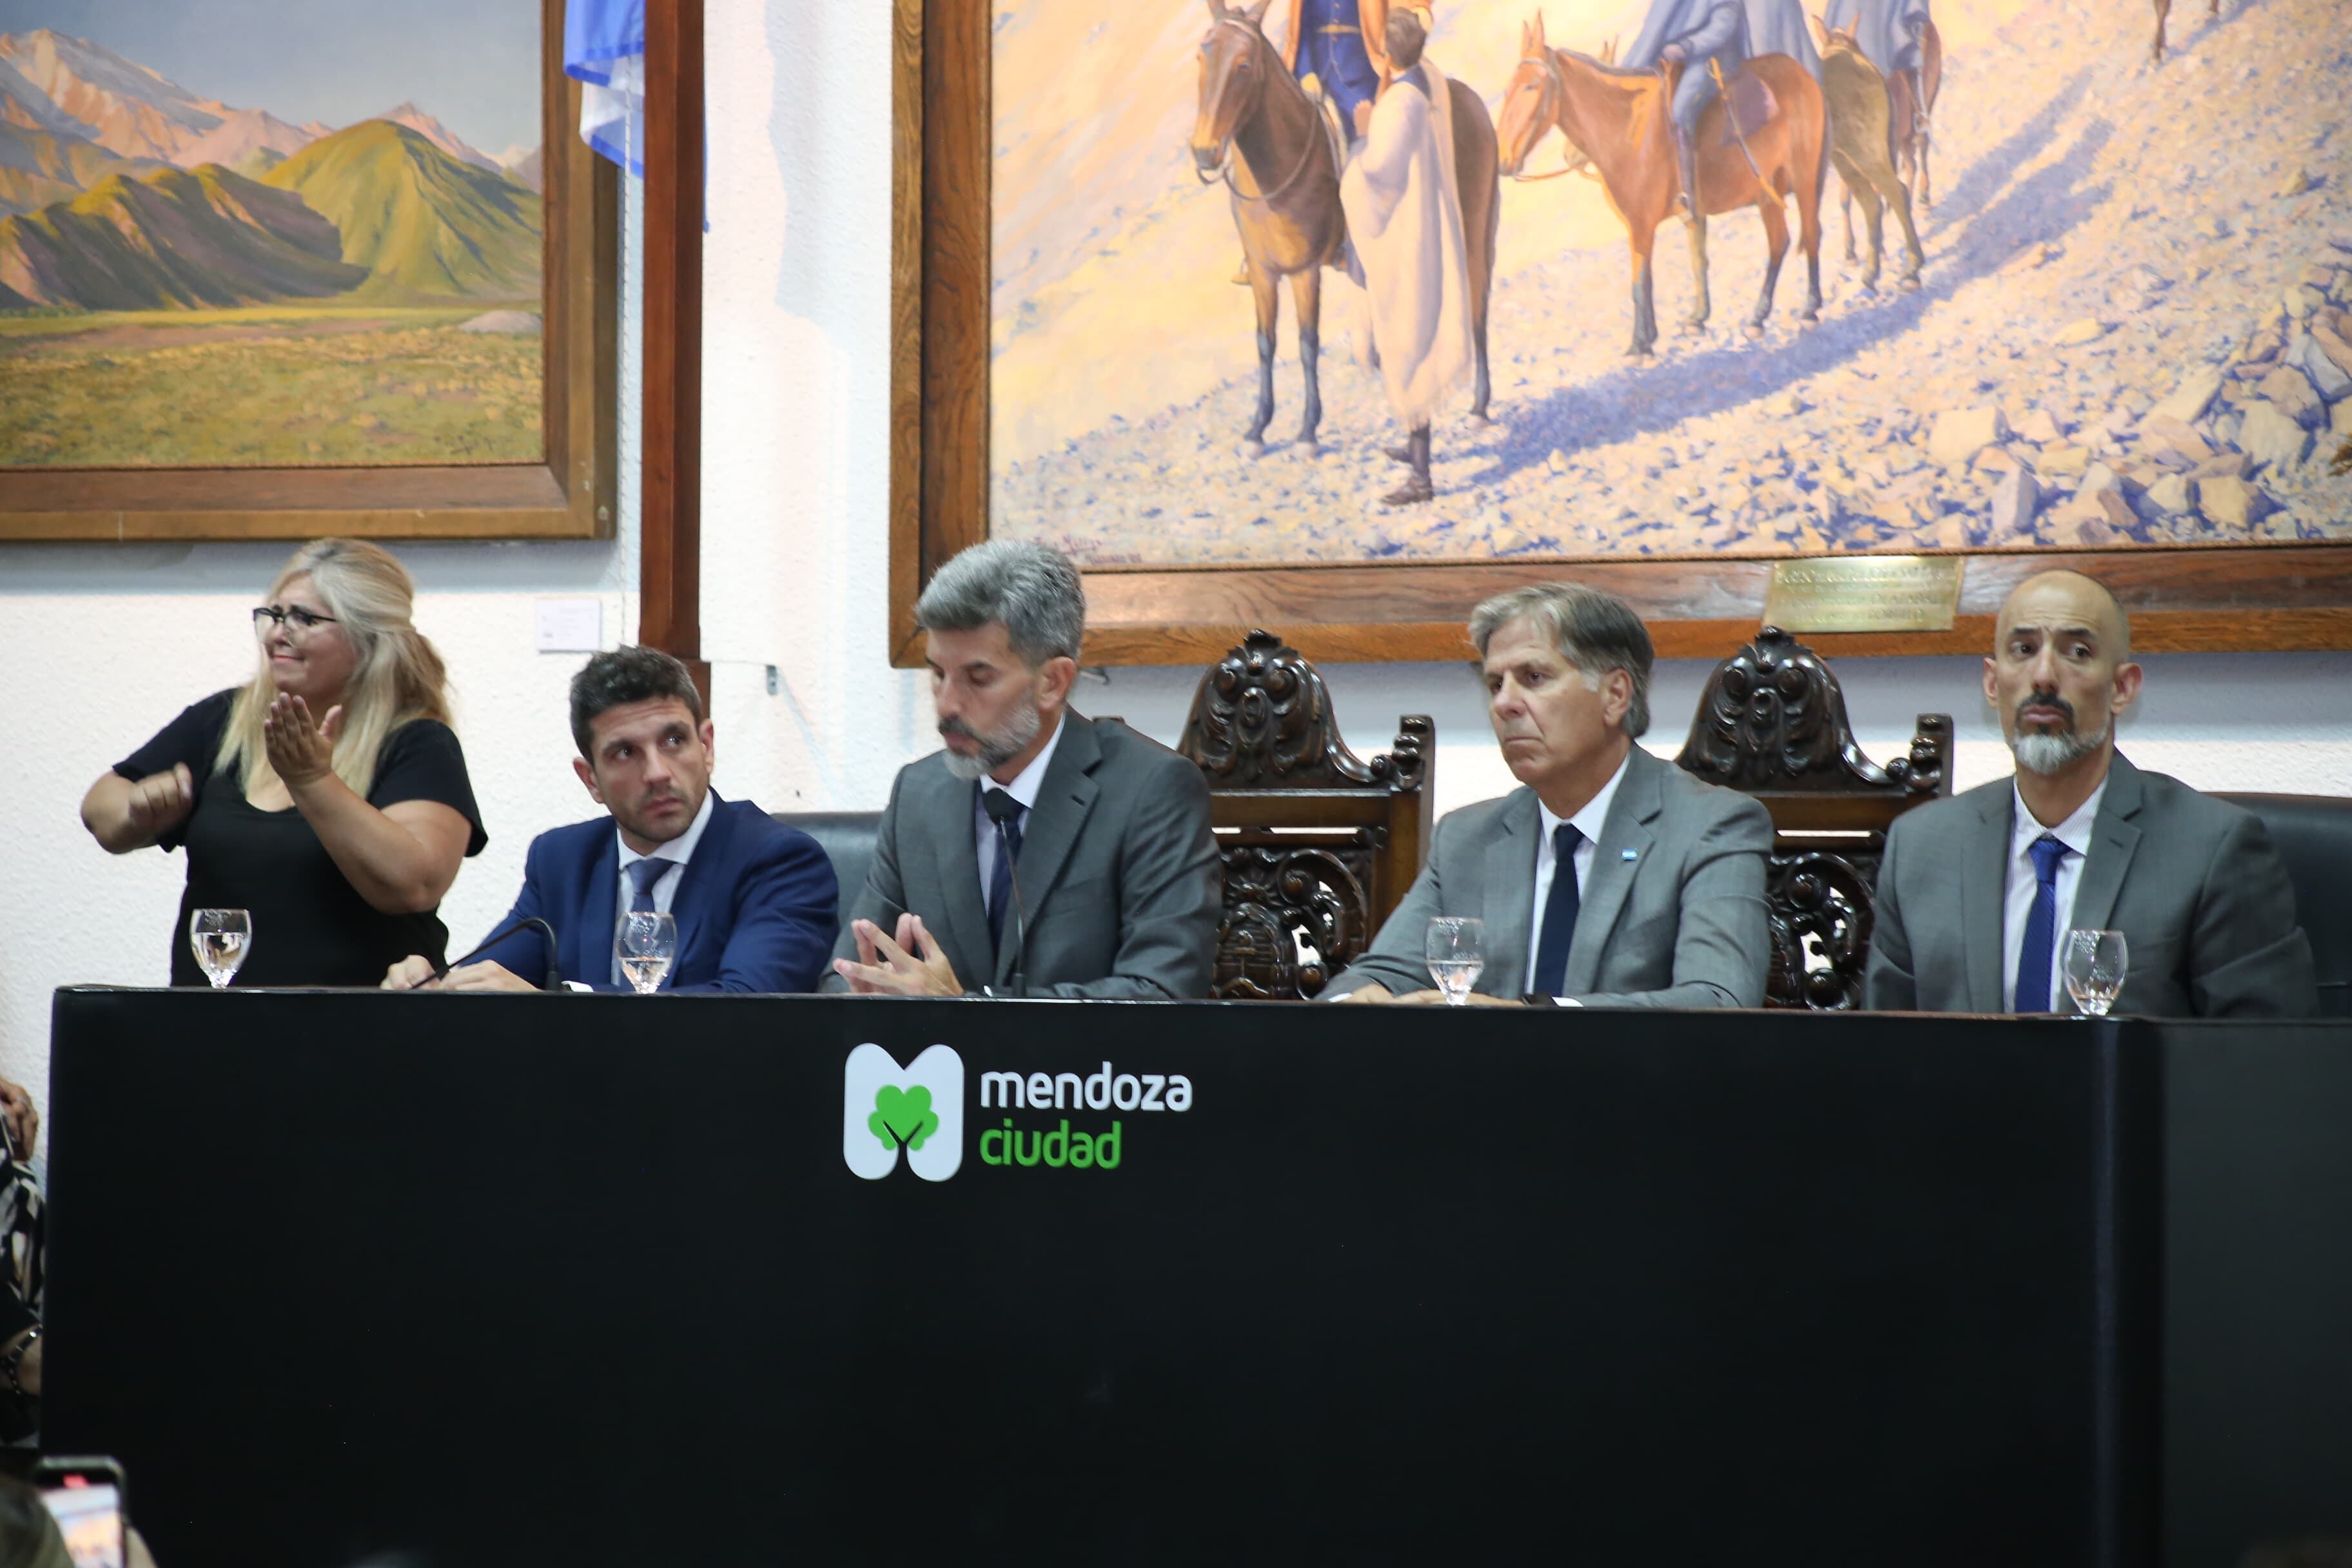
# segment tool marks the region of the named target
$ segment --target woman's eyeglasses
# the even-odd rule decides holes
[[[317,614],[300,606],[282,608],[272,605],[253,608],[251,615],[257,635],[267,636],[271,626],[284,626],[293,637],[305,636],[321,624],[335,624],[337,617]]]

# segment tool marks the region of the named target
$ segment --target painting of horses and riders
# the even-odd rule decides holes
[[[541,8],[534,4],[478,5],[467,0],[0,0],[0,468],[515,463],[541,461]]]
[[[2258,542],[2352,538],[2352,32],[2341,0],[1433,0],[1401,35],[1385,22],[1411,0],[999,0],[992,27],[992,531],[1061,543],[1092,566],[1712,556]],[[1418,78],[1366,62],[1372,32],[1393,44],[1426,39]],[[1406,186],[1384,187],[1397,148],[1425,144]]]

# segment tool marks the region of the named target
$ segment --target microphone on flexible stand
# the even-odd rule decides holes
[[[545,937],[547,959],[543,990],[557,992],[564,988],[561,974],[556,933],[549,921],[538,917],[528,917],[499,931],[464,957],[437,968],[433,975],[436,980],[446,979],[449,971],[470,962],[508,937],[527,928],[536,927]]]
[[[1005,858],[1013,907],[1015,959],[1008,979],[1011,990],[1015,998],[1026,994],[1020,966],[1025,959],[1025,905],[1018,882],[1017,858],[1013,855],[1009,831],[1016,826],[1023,808],[1017,800],[1000,787],[982,792],[982,806],[996,830],[998,853]]]

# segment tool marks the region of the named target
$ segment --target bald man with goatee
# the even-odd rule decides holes
[[[2144,672],[2130,658],[2128,620],[2111,593],[2093,578],[2053,571],[2022,582],[2003,604],[1982,682],[2018,764],[2014,776],[1906,813],[1890,831],[1876,890],[1876,918],[1864,988],[1870,1009],[2028,1014],[2075,1011],[2062,977],[2065,934],[2074,929],[2121,931],[2128,948],[2128,970],[2113,1013],[2169,1017],[2305,1016],[2317,1008],[2313,957],[2285,870],[2259,818],[2163,774],[2140,771],[2115,748],[2116,721],[2138,698]]]

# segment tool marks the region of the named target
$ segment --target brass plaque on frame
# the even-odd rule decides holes
[[[1771,575],[1763,622],[1793,632],[1883,632],[1949,630],[1955,623],[1965,563],[1964,557],[1884,555],[1778,562]]]

